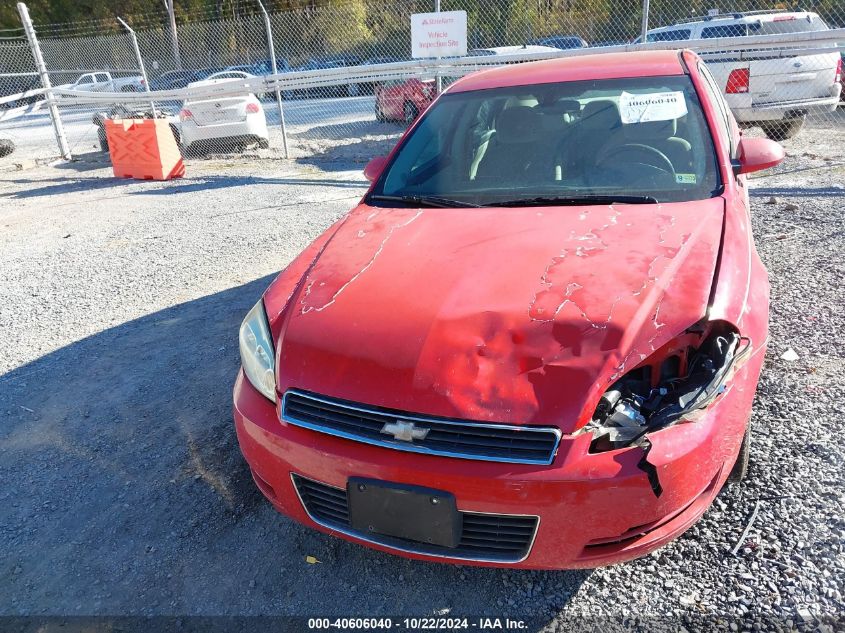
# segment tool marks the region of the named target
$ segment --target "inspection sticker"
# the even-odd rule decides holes
[[[620,96],[620,116],[623,124],[640,123],[677,119],[687,114],[687,108],[683,91],[678,91],[642,94],[634,94],[623,91]]]
[[[676,183],[681,184],[696,184],[697,180],[696,174],[682,173],[675,173]]]

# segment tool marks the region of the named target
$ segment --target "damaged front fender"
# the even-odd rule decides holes
[[[630,447],[642,448],[642,456],[637,466],[647,474],[654,494],[660,497],[663,489],[655,465],[650,459],[656,433],[682,422],[695,422],[730,386],[731,379],[750,355],[752,347],[750,339],[742,337],[727,323],[702,323],[691,328],[613,384],[602,396],[591,421],[580,432],[593,435],[589,451],[595,453]]]

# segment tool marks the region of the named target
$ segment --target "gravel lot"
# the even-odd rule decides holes
[[[749,481],[725,490],[700,522],[674,543],[634,563],[588,572],[521,572],[413,562],[369,550],[310,531],[277,514],[255,489],[237,447],[231,416],[231,387],[238,364],[236,328],[275,272],[362,195],[365,185],[355,160],[387,143],[376,130],[368,141],[302,163],[213,159],[191,163],[187,179],[165,183],[116,181],[98,161],[14,171],[12,157],[0,161],[0,416],[0,615],[490,615],[525,619],[530,631],[609,630],[611,624],[637,629],[842,630],[845,623],[845,451],[841,442],[844,362],[843,257],[845,154],[840,125],[807,130],[786,145],[790,157],[775,171],[754,179],[752,193],[756,242],[772,278],[771,343],[753,414],[754,441]],[[790,348],[798,360],[780,358]],[[741,540],[756,507],[757,517]]]

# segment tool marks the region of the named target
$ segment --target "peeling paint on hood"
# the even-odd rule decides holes
[[[279,387],[294,387],[357,402],[426,414],[517,424],[555,424],[568,433],[585,423],[605,386],[705,315],[721,236],[724,208],[721,197],[703,201],[655,205],[454,209],[388,209],[359,206],[337,226],[310,268],[295,267],[297,278],[280,284],[280,293],[296,285],[297,293],[285,299],[284,325],[272,324],[277,340]]]

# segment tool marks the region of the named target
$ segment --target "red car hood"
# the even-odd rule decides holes
[[[264,298],[274,322],[273,304],[286,306],[272,328],[280,340],[277,367],[280,389],[298,388],[339,398],[418,413],[517,424],[555,424],[568,433],[586,422],[607,385],[705,315],[721,236],[724,208],[721,198],[689,203],[505,209],[388,209],[358,206],[336,230],[309,268],[299,263],[283,273]]]

